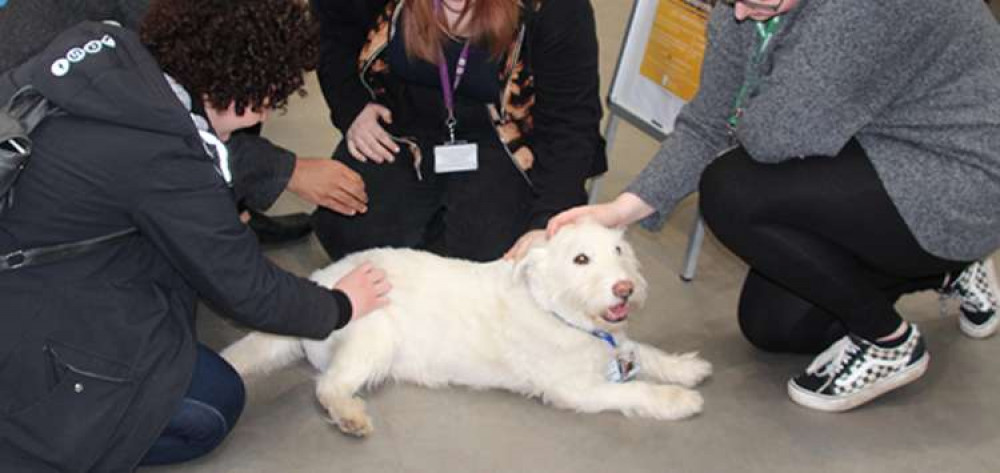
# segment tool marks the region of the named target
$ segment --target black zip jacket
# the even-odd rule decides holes
[[[519,29],[524,35],[523,41],[516,42],[501,61],[505,70],[498,79],[502,93],[491,105],[498,136],[517,166],[529,176],[535,197],[530,210],[530,228],[543,228],[551,215],[586,202],[585,184],[587,179],[607,171],[605,144],[599,132],[602,109],[599,97],[598,46],[593,8],[587,0],[523,0]],[[321,26],[321,58],[317,72],[324,96],[331,110],[331,121],[344,135],[368,102],[381,103],[398,115],[410,115],[413,110],[400,110],[408,103],[395,99],[404,95],[405,82],[392,73],[385,58],[388,38],[396,32],[397,10],[405,0],[310,0]]]
[[[134,31],[138,31],[141,20],[148,8],[150,0],[10,0],[5,8],[0,8],[0,30],[2,37],[0,44],[0,72],[11,69],[39,52],[58,34],[81,21],[89,20],[94,21],[113,20]],[[262,211],[271,207],[287,186],[295,167],[295,154],[275,145],[261,136],[239,134],[232,137],[228,143],[231,153],[231,168],[233,172],[233,187],[237,200],[250,208]]]
[[[174,412],[189,383],[195,354],[194,312],[198,295],[241,323],[260,330],[321,339],[350,320],[350,303],[343,293],[326,289],[279,269],[262,256],[254,235],[238,219],[232,193],[220,175],[217,162],[208,154],[189,113],[174,94],[156,63],[131,31],[106,24],[84,23],[58,36],[48,48],[17,70],[16,77],[31,83],[66,113],[48,118],[33,132],[34,152],[16,185],[14,205],[0,217],[0,253],[85,239],[136,226],[138,235],[82,255],[50,264],[0,272],[0,471],[61,472],[125,472],[133,469]]]

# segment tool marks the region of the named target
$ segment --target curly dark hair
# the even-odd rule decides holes
[[[141,27],[141,39],[164,71],[184,86],[193,97],[205,97],[213,107],[221,109],[234,102],[236,114],[242,114],[248,108],[256,112],[265,107],[284,108],[290,95],[297,92],[304,96],[304,71],[315,69],[318,58],[318,26],[310,14],[308,5],[302,0],[153,0]]]

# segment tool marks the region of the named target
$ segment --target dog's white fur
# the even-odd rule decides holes
[[[317,398],[342,431],[363,437],[373,431],[363,400],[355,395],[361,388],[391,378],[433,387],[454,384],[481,388],[502,388],[542,399],[553,405],[582,412],[614,410],[630,415],[662,419],[679,419],[700,412],[703,402],[699,393],[683,386],[655,384],[660,381],[692,387],[711,373],[711,365],[693,354],[669,355],[654,347],[628,340],[624,332],[626,321],[611,323],[603,317],[616,305],[621,310],[623,299],[613,288],[617,282],[630,282],[634,288],[626,307],[641,307],[647,290],[632,249],[623,238],[623,232],[588,223],[568,226],[547,242],[533,248],[518,264],[505,261],[478,263],[439,257],[425,252],[403,249],[377,249],[357,253],[311,275],[313,280],[328,287],[364,260],[384,269],[393,287],[389,304],[318,342],[254,332],[225,350],[223,356],[243,375],[271,371],[304,356],[320,373],[317,380]],[[604,375],[614,355],[609,344],[587,332],[596,328],[612,333],[619,345],[634,351],[641,367],[639,380],[615,384]]]

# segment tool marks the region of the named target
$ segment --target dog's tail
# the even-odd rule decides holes
[[[220,355],[233,366],[240,375],[265,374],[286,366],[305,356],[301,341],[296,338],[257,332],[253,332],[226,348]]]

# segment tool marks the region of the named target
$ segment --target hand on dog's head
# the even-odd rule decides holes
[[[640,265],[630,244],[624,239],[624,229],[610,229],[591,222],[579,222],[565,227],[546,241],[535,246],[516,264],[514,275],[527,286],[536,302],[545,310],[555,312],[567,320],[584,328],[614,331],[622,329],[630,311],[641,307],[646,297],[646,282],[640,273]]]

